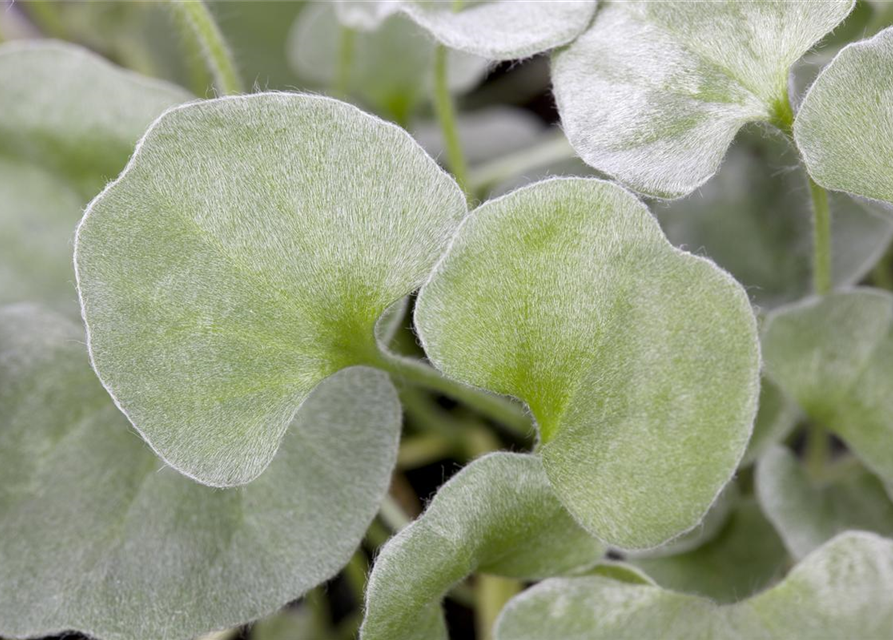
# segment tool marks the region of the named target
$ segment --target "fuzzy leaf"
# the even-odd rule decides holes
[[[716,639],[729,640],[788,640],[792,638],[886,638],[893,627],[893,607],[889,595],[893,587],[893,542],[870,533],[854,532],[839,536],[806,558],[780,584],[750,599],[734,605],[719,606],[707,599],[663,590],[658,587],[617,582],[602,577],[556,578],[545,581],[514,598],[506,607],[497,623],[495,640],[542,640],[547,637],[568,640],[640,640],[645,637],[666,640]]]
[[[791,397],[796,401],[810,419],[839,435],[873,472],[888,480],[893,479],[893,395],[889,392],[893,385],[893,296],[880,290],[855,289],[805,301],[776,310],[768,316],[763,329],[763,354],[768,375]]]
[[[552,64],[555,94],[564,127],[572,144],[587,163],[641,192],[661,197],[680,197],[696,189],[716,171],[737,131],[747,122],[771,121],[786,109],[788,68],[850,13],[854,0],[758,0],[743,2],[737,0],[657,2],[640,0],[612,3],[600,9],[591,27],[568,48],[557,53]]]
[[[846,474],[831,481],[817,485],[812,482],[801,465],[787,449],[774,446],[760,461],[757,467],[756,483],[757,493],[763,509],[778,531],[793,556],[799,560],[841,532],[854,529],[874,532],[886,536],[893,536],[893,506],[882,483],[860,466],[855,466]]]
[[[558,574],[583,566],[595,564],[604,553],[604,547],[576,524],[553,495],[539,458],[529,455],[495,453],[474,461],[440,489],[423,515],[388,543],[376,560],[367,589],[366,614],[361,633],[362,640],[429,640],[448,637],[439,604],[449,589],[474,571],[515,578],[536,579]]]
[[[893,28],[889,28],[871,39],[852,44],[844,48],[819,76],[805,97],[794,126],[794,134],[809,172],[817,183],[829,189],[847,192],[893,204],[893,174],[889,160],[893,155],[893,45]]]
[[[119,68],[77,46],[51,42],[29,42],[0,45],[0,197],[0,304],[33,299],[73,314],[78,312],[71,259],[71,241],[84,204],[110,179],[122,169],[145,128],[167,107],[191,99],[187,93],[171,85],[143,78]]]
[[[80,326],[24,304],[0,309],[0,633],[5,637],[45,636],[73,629],[107,640],[157,640],[192,637],[202,632],[238,625],[271,612],[334,575],[347,562],[374,516],[388,485],[395,461],[401,411],[395,391],[385,374],[365,368],[351,368],[324,381],[305,401],[270,468],[250,486],[222,491],[202,486],[161,465],[112,403],[90,369]]]
[[[421,285],[466,212],[464,197],[454,181],[403,131],[341,102],[316,96],[271,93],[207,101],[172,110],[153,124],[125,172],[89,206],[76,239],[76,269],[94,367],[108,389],[145,439],[173,467],[210,485],[244,484],[260,474],[272,458],[292,416],[315,384],[348,365],[375,364],[380,358],[372,327],[386,308]]]
[[[651,548],[695,526],[734,472],[749,440],[757,402],[759,358],[754,318],[744,290],[710,262],[673,249],[644,205],[617,185],[597,180],[565,179],[538,183],[483,205],[469,217],[421,293],[416,306],[416,325],[428,356],[445,374],[470,384],[517,397],[528,404],[539,426],[545,470],[564,505],[589,531],[609,543],[623,548]]]

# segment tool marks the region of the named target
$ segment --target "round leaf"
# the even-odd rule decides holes
[[[76,271],[94,367],[117,402],[149,444],[173,467],[209,485],[231,485],[249,482],[265,469],[295,411],[317,383],[344,367],[378,362],[374,324],[387,307],[420,286],[467,211],[461,190],[405,132],[336,100],[304,95],[271,93],[207,101],[169,111],[152,126],[124,173],[90,205],[76,236]]]
[[[468,218],[418,298],[415,322],[428,356],[450,377],[523,400],[531,409],[540,429],[544,467],[561,501],[587,529],[608,543],[624,548],[652,548],[695,526],[733,474],[749,439],[757,401],[759,360],[755,322],[746,294],[730,277],[709,262],[672,248],[646,208],[624,189],[600,180],[566,179],[541,182],[483,205]]]
[[[111,402],[90,369],[80,326],[29,306],[17,305],[0,309],[0,633],[5,637],[45,636],[73,629],[107,640],[160,640],[192,637],[203,632],[239,625],[271,612],[333,576],[346,563],[361,540],[386,491],[395,462],[401,411],[394,389],[385,374],[365,368],[346,369],[320,384],[303,405],[271,466],[250,486],[220,491],[193,482],[160,463]]]
[[[703,184],[718,168],[738,129],[747,122],[772,120],[788,110],[786,86],[789,67],[851,12],[854,0],[817,0],[806,2],[763,0],[742,3],[735,0],[658,2],[638,1],[612,3],[599,10],[591,27],[568,48],[557,53],[552,64],[555,94],[564,127],[573,146],[587,163],[644,193],[668,198],[684,196]]]

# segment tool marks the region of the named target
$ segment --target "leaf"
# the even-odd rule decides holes
[[[723,0],[706,3],[695,0],[672,2],[638,1],[610,3],[600,9],[590,29],[553,58],[554,90],[564,129],[576,150],[587,163],[643,193],[666,198],[681,197],[695,190],[715,173],[736,133],[745,123],[779,121],[787,117],[787,79],[789,67],[849,14],[854,0],[815,0],[808,2],[761,0],[750,2]]]
[[[738,136],[718,173],[699,190],[680,200],[655,204],[654,210],[671,243],[708,256],[733,275],[747,290],[754,304],[762,308],[771,308],[804,298],[812,292],[812,206],[806,175],[793,148],[781,135],[767,136],[764,131],[745,128]],[[835,192],[830,199],[832,227],[832,274],[836,286],[853,285],[862,279],[882,256],[893,235],[893,221],[880,205]]]
[[[718,533],[699,547],[682,554],[657,558],[631,560],[658,584],[667,589],[706,597],[720,603],[730,603],[744,599],[765,588],[783,575],[788,556],[784,545],[772,526],[765,518],[754,500],[745,500],[738,505]]]
[[[604,547],[576,524],[554,496],[538,458],[530,455],[495,453],[476,460],[462,470],[440,489],[423,515],[386,544],[376,561],[367,588],[365,617],[361,632],[362,640],[429,640],[448,637],[439,604],[451,587],[473,572],[479,572],[514,578],[533,579],[559,574],[578,567],[595,564],[604,553]]]
[[[672,248],[645,207],[619,186],[598,180],[558,179],[535,184],[483,205],[468,218],[418,298],[414,321],[430,360],[447,375],[475,386],[518,397],[528,404],[538,424],[544,468],[560,500],[583,526],[602,540],[622,548],[654,548],[696,525],[734,472],[750,436],[757,401],[759,359],[754,318],[744,290],[711,263]]]
[[[855,289],[805,301],[778,309],[768,315],[763,330],[762,348],[767,373],[803,410],[810,419],[839,435],[870,470],[886,479],[893,479],[893,396],[889,393],[893,385],[893,338],[890,333],[893,320],[893,296],[880,290]]]
[[[269,463],[288,424],[308,393],[327,376],[352,365],[379,363],[381,357],[372,329],[387,307],[422,285],[467,210],[459,187],[401,130],[335,100],[307,95],[268,93],[206,101],[170,111],[151,127],[125,172],[90,205],[77,234],[75,263],[93,363],[108,390],[141,434],[168,464],[211,486],[244,484],[258,476]]]
[[[764,511],[782,537],[791,554],[799,560],[841,532],[855,529],[874,532],[886,536],[893,536],[893,506],[882,483],[860,466],[855,466],[846,474],[818,485],[810,480],[802,466],[786,448],[774,447],[763,456],[757,467],[756,484],[757,494]]]
[[[689,640],[693,638],[720,638],[724,640],[787,640],[794,638],[886,638],[893,627],[893,609],[889,596],[893,582],[893,542],[870,533],[854,532],[839,536],[806,558],[780,584],[746,601],[733,605],[719,606],[707,599],[663,590],[655,586],[627,584],[600,577],[554,578],[543,582],[515,597],[504,609],[496,627],[495,640],[541,640],[546,637],[566,640],[640,640],[645,637],[666,640]]]
[[[354,367],[325,380],[305,401],[270,468],[249,487],[221,491],[202,486],[159,464],[152,452],[134,435],[90,370],[78,325],[28,305],[14,305],[0,311],[0,635],[18,637],[51,635],[73,629],[108,640],[148,640],[192,637],[202,632],[235,626],[271,612],[334,575],[353,554],[386,491],[395,462],[401,411],[396,394],[385,373]]]
[[[844,48],[819,76],[805,97],[794,126],[794,135],[809,173],[818,184],[829,189],[847,192],[893,204],[893,177],[888,160],[893,154],[893,27],[866,41],[854,43]]]
[[[370,2],[352,2],[348,0],[336,3],[337,15],[347,26],[364,29],[377,28],[386,17],[397,11],[403,12],[447,47],[491,60],[510,60],[528,57],[568,43],[576,37],[588,26],[596,9],[596,0],[551,0],[547,2],[519,2],[511,0],[381,0]]]
[[[25,300],[40,301],[64,312],[76,313],[77,308],[71,260],[71,242],[77,221],[87,200],[124,166],[134,145],[147,126],[167,107],[190,99],[188,94],[172,85],[146,79],[116,67],[90,52],[72,45],[50,42],[32,42],[0,45],[0,149],[0,304]]]
[[[352,51],[347,90],[376,111],[402,124],[408,123],[421,105],[432,95],[435,44],[419,26],[400,14],[388,17],[373,31],[360,31],[352,34]],[[326,88],[332,88],[337,78],[341,29],[334,11],[340,4],[321,3],[309,6],[296,20],[289,37],[288,52],[292,66],[301,75]],[[486,75],[488,62],[480,58],[453,51],[449,58],[449,86],[455,93],[463,93],[473,88]]]

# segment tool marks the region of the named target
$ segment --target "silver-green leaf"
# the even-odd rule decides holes
[[[655,2],[638,0],[612,3],[600,9],[591,27],[567,48],[555,54],[553,64],[555,94],[564,127],[572,144],[587,163],[641,192],[660,197],[680,197],[696,189],[716,171],[737,131],[746,123],[759,121],[783,123],[791,118],[787,98],[787,79],[790,66],[848,15],[854,4],[854,0],[756,0],[743,2],[738,0]]]
[[[469,216],[418,298],[415,322],[428,356],[445,374],[473,385],[520,398],[530,407],[539,427],[544,467],[558,496],[573,515],[596,536],[622,549],[655,547],[695,526],[735,471],[750,436],[757,403],[759,359],[755,322],[746,294],[734,280],[711,263],[671,247],[646,207],[617,185],[592,179],[557,179],[536,184],[487,203]]]
[[[854,289],[807,300],[777,309],[768,315],[763,328],[762,345],[767,373],[803,410],[810,419],[840,436],[873,472],[887,480],[893,479],[893,395],[889,392],[893,385],[893,296],[880,290]]]
[[[160,464],[112,403],[89,367],[80,325],[24,304],[0,309],[0,635],[18,637],[47,636],[74,629],[105,640],[168,640],[238,625],[270,613],[334,575],[352,556],[387,489],[395,462],[401,412],[395,391],[385,374],[366,368],[349,368],[322,382],[301,407],[271,466],[252,485],[222,491],[203,486]]]
[[[893,171],[889,160],[893,155],[893,42],[893,27],[868,40],[849,45],[843,49],[819,76],[805,97],[794,125],[794,134],[808,170],[817,183],[829,189],[842,191],[893,204]]]
[[[578,526],[554,496],[538,456],[496,453],[476,460],[466,467],[440,489],[423,515],[386,544],[376,560],[367,590],[365,617],[361,632],[361,640],[431,640],[448,638],[439,603],[450,588],[475,571],[514,578],[539,579],[597,563],[605,551],[604,546]]]
[[[93,364],[102,381],[140,433],[170,466],[209,485],[243,484],[258,476],[271,460],[292,417],[310,391],[327,376],[352,365],[376,364],[381,360],[373,329],[378,318],[391,304],[421,286],[467,211],[460,188],[404,131],[336,100],[308,95],[267,93],[202,102],[168,111],[149,130],[124,173],[91,203],[77,233],[75,264]]]

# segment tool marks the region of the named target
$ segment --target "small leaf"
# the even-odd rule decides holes
[[[737,131],[747,122],[779,120],[779,114],[786,112],[788,68],[848,15],[854,4],[853,0],[813,0],[808,2],[761,0],[751,2],[690,0],[675,2],[632,1],[611,3],[599,10],[591,27],[569,47],[555,54],[553,64],[555,94],[564,127],[572,144],[587,163],[641,192],[661,197],[680,197],[698,188],[717,170]]]
[[[530,455],[495,453],[472,462],[439,490],[426,511],[420,518],[387,543],[375,563],[367,591],[366,614],[361,633],[362,640],[429,640],[447,637],[439,603],[450,588],[472,573],[479,572],[515,578],[534,579],[555,575],[583,566],[595,564],[604,553],[604,547],[576,524],[554,496],[538,458]]]
[[[273,611],[336,574],[354,552],[386,491],[395,462],[401,412],[394,388],[384,373],[360,367],[343,371],[321,383],[302,406],[269,469],[250,486],[223,491],[199,485],[168,468],[160,468],[157,458],[131,430],[91,372],[79,325],[23,304],[0,309],[0,633],[5,637],[45,636],[73,629],[108,640],[157,640],[192,637],[203,632],[239,625]]]
[[[781,447],[774,447],[763,456],[757,467],[756,483],[757,493],[763,509],[778,531],[792,555],[799,560],[841,532],[854,529],[874,532],[886,536],[893,536],[893,506],[882,483],[860,466],[853,466],[849,472],[828,482],[817,485],[810,481],[805,471],[789,451]]]
[[[459,187],[401,130],[335,100],[307,95],[269,93],[201,102],[170,111],[151,127],[126,171],[90,205],[77,234],[76,269],[93,362],[99,376],[141,434],[171,466],[209,485],[245,484],[261,473],[273,456],[284,431],[307,394],[327,376],[352,365],[377,363],[380,358],[372,327],[390,305],[422,285],[467,210]]]
[[[53,42],[31,42],[0,45],[0,197],[0,303],[35,300],[72,314],[77,313],[77,299],[71,262],[71,242],[82,208],[104,183],[123,168],[135,144],[150,123],[169,106],[191,99],[185,91],[168,84],[148,79],[126,71],[77,46]]]
[[[597,180],[565,179],[539,183],[483,205],[468,218],[417,300],[415,323],[429,358],[446,374],[470,384],[520,398],[529,405],[540,429],[544,466],[559,498],[576,518],[597,537],[622,548],[655,547],[695,526],[733,474],[750,436],[757,401],[759,358],[754,317],[742,288],[710,262],[673,249],[646,208],[621,187]]]
[[[893,204],[893,175],[889,160],[893,152],[893,27],[868,40],[852,44],[844,48],[819,76],[805,97],[794,126],[794,134],[808,170],[817,183],[829,189],[842,191]]]
[[[888,480],[893,479],[893,397],[889,392],[893,385],[893,296],[880,290],[855,289],[805,301],[775,310],[768,316],[763,329],[762,347],[767,373],[786,393],[796,401],[810,419],[839,435],[873,472]]]
[[[886,638],[893,627],[893,607],[889,595],[893,587],[893,541],[869,533],[853,532],[839,536],[806,558],[778,585],[750,599],[737,604],[720,606],[707,599],[663,590],[659,587],[618,582],[601,577],[555,578],[543,582],[515,597],[505,608],[497,623],[495,640],[542,640],[547,637],[568,640],[640,640],[644,638],[659,638],[663,640],[689,640],[696,638],[731,640],[789,640],[793,638]]]
[[[737,602],[765,588],[783,575],[788,556],[784,545],[772,526],[762,514],[755,500],[745,500],[738,505],[717,535],[692,551],[678,555],[657,558],[637,559],[632,561],[658,584],[667,589],[706,597],[721,603]]]

